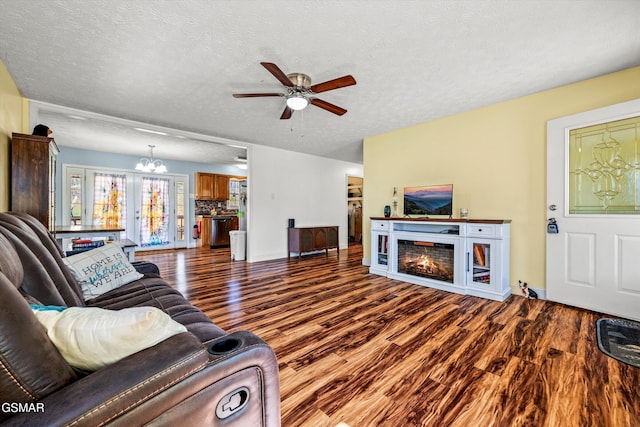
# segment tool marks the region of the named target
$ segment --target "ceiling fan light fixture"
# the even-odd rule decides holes
[[[308,106],[309,102],[304,96],[300,95],[295,95],[290,97],[288,97],[286,102],[288,107],[294,110],[302,110]]]
[[[231,95],[235,98],[274,97],[281,96],[286,98],[286,107],[282,113],[280,119],[285,120],[290,119],[294,111],[305,109],[310,103],[317,107],[339,116],[343,115],[348,111],[343,108],[322,100],[315,97],[316,94],[349,86],[355,85],[356,81],[353,76],[347,75],[317,84],[311,86],[311,79],[308,75],[301,73],[295,73],[285,74],[275,63],[267,62],[261,62],[259,63],[282,84],[286,93],[235,93]]]

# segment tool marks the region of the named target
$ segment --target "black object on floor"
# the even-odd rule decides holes
[[[623,319],[603,318],[596,321],[598,347],[602,352],[611,357],[624,363],[640,368],[640,323],[633,321]]]

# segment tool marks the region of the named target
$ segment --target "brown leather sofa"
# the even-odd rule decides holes
[[[46,228],[31,216],[14,212],[0,213],[0,424],[5,425],[44,426],[136,426],[140,425],[227,426],[280,426],[280,406],[278,366],[273,350],[256,335],[246,331],[226,333],[156,274],[148,273],[142,278],[88,301],[84,301],[80,287],[62,260],[62,251]],[[46,305],[90,306],[116,310],[136,306],[157,306],[188,330],[94,372],[79,372],[69,366],[52,343],[29,306],[30,301]]]

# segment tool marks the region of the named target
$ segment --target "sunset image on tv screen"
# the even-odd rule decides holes
[[[452,203],[453,185],[448,185],[443,185],[416,187],[408,187],[404,188],[404,215],[452,215]]]

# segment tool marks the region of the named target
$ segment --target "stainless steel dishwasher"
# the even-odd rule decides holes
[[[230,247],[230,237],[229,233],[232,229],[233,222],[232,217],[211,216],[211,241],[210,246],[211,248],[226,247]]]

